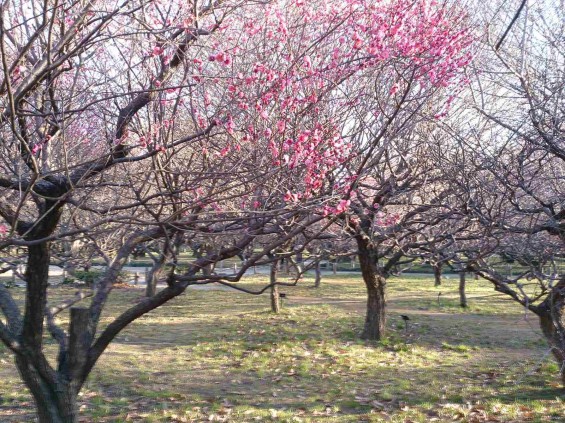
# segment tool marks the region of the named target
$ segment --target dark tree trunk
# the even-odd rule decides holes
[[[462,271],[464,272],[460,272],[459,277],[459,291],[460,303],[460,307],[465,308],[469,305],[467,305],[466,290],[466,272]]]
[[[68,383],[49,381],[41,377],[39,373],[32,364],[20,356],[16,357],[16,363],[21,376],[29,389],[35,401],[38,418],[39,423],[75,423],[79,421],[79,413],[77,401],[77,389],[72,386]]]
[[[318,260],[316,260],[315,265],[315,269],[314,267],[315,273],[315,279],[314,286],[315,288],[319,288],[321,284],[321,268],[320,261]]]
[[[542,331],[548,343],[552,353],[559,367],[561,374],[561,379],[563,387],[565,387],[565,277],[559,281],[559,282],[551,291],[547,298],[539,305],[535,311],[539,318]]]
[[[44,312],[47,302],[47,291],[48,285],[50,256],[49,243],[46,242],[28,247],[28,262],[25,273],[25,279],[27,284],[24,323],[22,336],[26,344],[34,351],[41,351],[43,334],[43,328]]]
[[[271,309],[273,313],[280,313],[280,299],[279,294],[278,285],[276,285],[277,279],[277,275],[278,263],[276,259],[271,265],[270,270],[270,281],[271,285],[270,292],[271,305]]]
[[[434,286],[441,286],[442,280],[441,281],[442,275],[442,267],[440,264],[436,264],[434,265],[433,266],[434,277],[435,281]]]
[[[357,239],[359,260],[363,278],[367,291],[367,308],[364,328],[361,337],[362,339],[375,340],[379,340],[384,337],[386,326],[386,309],[385,294],[386,278],[378,273],[376,263],[375,255],[368,240],[358,237]]]
[[[81,385],[75,373],[86,358],[86,350],[78,348],[78,344],[82,346],[81,339],[71,336],[69,340],[69,350],[59,357],[59,371],[53,370],[49,365],[42,351],[44,311],[46,307],[50,257],[49,242],[29,246],[28,251],[28,262],[25,274],[27,289],[24,320],[21,341],[23,352],[16,355],[16,363],[19,373],[29,389],[35,401],[38,417],[40,423],[73,423],[78,422],[78,415],[77,394]],[[87,314],[83,314],[83,318],[83,322],[87,322]],[[71,316],[71,332],[73,332],[73,320]]]

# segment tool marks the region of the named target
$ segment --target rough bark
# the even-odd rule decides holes
[[[48,364],[42,352],[43,322],[47,299],[48,274],[50,259],[49,242],[29,246],[28,251],[28,263],[25,275],[27,286],[27,292],[23,328],[21,337],[23,352],[16,355],[16,363],[19,373],[29,389],[36,403],[39,423],[73,423],[78,422],[78,415],[77,394],[81,384],[73,379],[74,373],[72,369],[73,362],[80,361],[87,355],[83,348],[75,354],[61,354],[59,361],[59,371],[54,371]],[[71,343],[80,344],[71,334]]]
[[[379,340],[384,337],[386,328],[386,307],[385,296],[386,278],[382,275],[378,273],[376,262],[375,254],[367,240],[360,237],[357,239],[358,249],[358,255],[363,278],[367,291],[367,308],[364,328],[360,338],[371,340]]]
[[[539,318],[542,331],[548,343],[552,353],[560,368],[562,385],[565,387],[565,278],[563,278],[552,288],[551,292],[545,300],[539,305],[535,311]]]
[[[39,423],[75,423],[79,421],[79,414],[77,400],[77,391],[70,383],[59,380],[46,380],[28,359],[21,356],[16,356],[16,363],[21,376],[29,389],[35,401],[38,418]]]
[[[33,350],[40,351],[42,346],[44,311],[47,303],[47,297],[48,277],[50,258],[49,243],[46,242],[28,247],[28,262],[25,273],[25,279],[27,284],[25,308],[25,313],[22,337],[26,345]]]
[[[271,286],[270,293],[271,305],[271,309],[273,313],[280,313],[280,299],[279,294],[278,285],[276,285],[277,279],[277,272],[278,264],[276,259],[271,265],[270,270],[270,282]]]
[[[459,277],[459,291],[460,303],[460,307],[465,308],[469,305],[467,304],[466,291],[466,272],[462,271],[464,272],[460,272]]]

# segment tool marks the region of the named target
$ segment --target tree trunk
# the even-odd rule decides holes
[[[386,311],[385,294],[386,278],[377,272],[375,255],[368,241],[360,237],[357,239],[358,249],[358,255],[363,278],[365,284],[367,289],[367,308],[364,328],[360,338],[371,340],[379,340],[384,337],[386,326]]]
[[[441,286],[442,280],[441,281],[442,275],[442,266],[439,264],[435,264],[437,265],[433,265],[433,269],[435,282],[434,286],[439,287],[437,286]]]
[[[314,267],[315,273],[315,279],[314,286],[315,288],[319,288],[321,284],[321,268],[320,261],[318,260],[316,260],[315,265],[315,269]]]
[[[65,393],[58,393],[56,402],[47,407],[39,406],[37,408],[39,420],[39,423],[74,423],[79,422],[79,413],[76,395],[64,392]]]
[[[535,311],[539,318],[542,331],[548,343],[552,353],[559,367],[561,374],[561,379],[563,387],[565,387],[565,277],[559,281],[556,286],[552,288],[551,292],[545,300],[539,305]]]
[[[271,264],[270,271],[270,281],[271,285],[270,292],[271,305],[271,309],[273,313],[280,313],[280,300],[278,286],[274,284],[277,282],[277,275],[278,261],[276,260]]]
[[[21,376],[35,400],[39,423],[73,423],[78,422],[77,394],[81,384],[71,368],[73,362],[78,368],[86,356],[83,348],[71,358],[71,353],[63,355],[59,360],[60,371],[55,371],[51,369],[42,351],[44,312],[46,306],[49,272],[50,254],[49,243],[41,243],[28,247],[28,261],[25,276],[27,284],[26,308],[21,339],[22,347],[25,353],[16,354],[16,365]],[[82,340],[71,336],[69,344],[82,345]]]
[[[460,272],[459,277],[460,277],[459,284],[459,285],[460,307],[465,308],[469,305],[467,305],[466,292],[466,272],[462,271],[464,272]]]
[[[162,273],[164,267],[165,261],[165,256],[161,255],[158,261],[156,261],[146,277],[146,288],[145,297],[153,297],[156,293],[158,280]]]
[[[28,261],[25,273],[25,278],[27,286],[26,295],[24,324],[22,336],[25,342],[35,351],[41,351],[43,335],[43,328],[44,312],[47,302],[47,290],[48,286],[50,257],[49,243],[41,243],[28,247]]]
[[[145,296],[148,297],[153,297],[156,293],[157,285],[159,277],[159,272],[155,271],[154,272],[153,269],[147,274],[146,285]]]
[[[77,401],[77,390],[68,383],[55,382],[55,383],[45,381],[39,374],[31,364],[20,356],[15,359],[22,378],[26,384],[35,400],[37,414],[39,423],[75,423],[79,421],[79,411]]]

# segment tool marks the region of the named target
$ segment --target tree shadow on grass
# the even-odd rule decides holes
[[[364,342],[357,338],[362,326],[362,314],[355,310],[341,308],[335,305],[286,305],[282,315],[273,315],[259,305],[235,301],[217,304],[214,309],[179,302],[141,319],[120,335],[102,358],[88,382],[81,400],[85,415],[93,421],[119,421],[129,409],[162,414],[163,409],[186,410],[193,407],[208,408],[212,412],[227,402],[235,408],[251,407],[256,410],[287,409],[321,422],[326,409],[344,419],[369,412],[377,401],[392,413],[402,413],[406,404],[426,412],[444,402],[462,404],[468,401],[499,401],[507,405],[519,401],[547,401],[563,394],[563,390],[551,387],[548,373],[536,372],[516,383],[524,374],[515,360],[523,355],[532,367],[543,349],[535,332],[527,327],[517,327],[513,319],[503,316],[476,316],[413,312],[408,330],[404,330],[397,314],[393,312],[389,320],[390,336],[381,343]],[[21,421],[11,420],[0,410],[0,421]],[[26,409],[14,402],[14,410]]]
[[[499,363],[489,363],[488,367],[481,358],[475,358],[461,361],[461,369],[455,370],[450,366],[437,365],[426,368],[401,368],[393,366],[376,366],[360,369],[332,371],[327,365],[309,368],[307,372],[294,372],[279,362],[280,368],[260,368],[241,372],[227,359],[224,367],[218,366],[191,366],[189,359],[184,370],[166,368],[158,372],[145,368],[134,368],[119,374],[109,368],[100,369],[88,386],[88,390],[97,392],[111,404],[114,398],[125,397],[146,410],[161,410],[164,401],[169,408],[181,410],[187,407],[206,407],[217,409],[227,402],[231,407],[252,408],[258,410],[299,410],[300,415],[320,416],[320,411],[330,407],[334,415],[343,417],[367,413],[377,404],[392,413],[401,413],[404,408],[416,408],[423,413],[431,412],[446,404],[486,403],[490,401],[511,405],[520,402],[527,404],[537,400],[546,401],[563,395],[563,390],[550,387],[542,376],[536,375],[518,384],[512,382],[502,373],[510,368],[501,369]],[[115,407],[113,413],[118,412],[119,407]],[[263,358],[259,354],[257,362]]]

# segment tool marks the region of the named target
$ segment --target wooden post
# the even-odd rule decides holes
[[[333,274],[336,275],[337,273],[337,266],[338,268],[337,260],[333,262]]]
[[[134,279],[134,285],[138,286],[139,279],[140,277],[139,272],[135,272]]]

